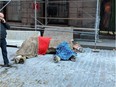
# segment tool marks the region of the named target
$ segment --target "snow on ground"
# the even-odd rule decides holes
[[[38,57],[29,59],[26,60],[25,64],[14,64],[14,67],[10,68],[6,68],[0,67],[0,87],[116,87],[116,51],[110,50],[99,50],[99,52],[92,52],[92,50],[88,48],[84,48],[85,52],[83,53],[78,53],[77,60],[76,62],[68,61],[61,61],[58,63],[54,63],[53,60],[53,55],[39,55]],[[8,55],[10,60],[11,60],[15,53],[17,49],[18,48],[8,48]],[[1,52],[0,53],[0,64],[3,64]]]

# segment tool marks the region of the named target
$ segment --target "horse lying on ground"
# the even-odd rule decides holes
[[[32,36],[34,37],[30,37],[23,42],[20,48],[16,51],[16,55],[13,60],[16,62],[14,63],[19,63],[23,64],[24,63],[26,59],[36,57],[38,54],[39,56],[38,52],[40,49],[38,51],[38,48],[40,44],[37,36]],[[69,44],[72,51],[73,50],[75,52],[82,52],[83,49],[82,48],[77,42],[73,41],[72,40],[73,45]],[[54,47],[50,47],[49,49],[49,44],[51,43],[48,43],[48,47],[45,53],[48,54],[54,54],[55,55],[57,51],[58,50]],[[54,60],[55,62],[59,62],[60,60],[58,56],[54,56]],[[75,56],[71,56],[69,59],[73,61],[77,60],[76,59]]]

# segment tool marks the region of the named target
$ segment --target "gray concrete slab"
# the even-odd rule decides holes
[[[85,52],[83,53],[78,53],[76,62],[66,61],[61,61],[58,63],[54,63],[53,60],[53,55],[37,55],[39,56],[34,58],[28,59],[26,60],[25,64],[17,64],[13,66],[17,66],[14,68],[4,68],[0,67],[0,87],[116,87],[116,51],[114,50],[99,50],[99,52],[92,52],[92,49],[88,48],[84,48]],[[9,59],[13,59],[12,58],[15,53],[17,49],[18,48],[8,48],[8,53]],[[0,63],[2,63],[2,56],[0,51]]]
[[[95,46],[95,42],[93,41],[76,41],[79,42],[82,46],[86,47],[90,47],[94,48],[96,45],[96,48],[99,49],[116,49],[116,40],[110,39],[99,39],[96,44]]]
[[[73,29],[72,29],[69,27],[63,27],[65,28],[59,27],[54,27],[52,28],[46,28],[45,27],[44,36],[51,37],[52,38],[50,42],[50,46],[48,47],[56,47],[57,45],[63,41],[67,41],[67,42],[71,43],[71,40],[73,40]],[[64,31],[69,31],[67,32]]]

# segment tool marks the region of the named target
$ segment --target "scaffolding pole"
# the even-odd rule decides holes
[[[94,18],[67,18],[55,17],[47,17],[47,19],[58,19],[71,20],[93,20],[97,18],[92,17]],[[41,19],[46,19],[46,17],[38,17]]]
[[[1,11],[12,1],[10,0],[1,0],[4,1],[10,1],[8,3],[3,6],[0,10]]]
[[[48,0],[45,0],[45,25],[47,25],[48,21],[47,14],[47,10],[48,4]]]
[[[35,11],[34,9],[35,17],[35,32],[37,29],[37,20],[36,22],[37,17],[37,13],[36,2],[37,4],[36,0],[34,1],[34,5]]]
[[[58,1],[49,1],[49,3],[66,3],[67,2],[72,3],[70,2],[78,3],[83,2],[87,2],[86,0],[82,1],[81,0],[79,1],[74,0],[76,1],[67,1],[69,0],[65,1],[60,1],[56,0]],[[41,3],[46,3],[46,1],[38,1]],[[93,2],[96,0],[88,0],[88,1]]]
[[[70,2],[68,3],[73,2],[73,3],[78,2],[88,2],[86,1],[52,1],[46,0],[44,1],[40,1],[40,3],[45,3],[45,17],[40,17],[38,18],[45,19],[45,26],[47,26],[48,20],[49,19],[59,19],[72,20],[84,20],[82,19],[87,20],[95,20],[95,25],[94,30],[95,28],[94,33],[95,31],[95,37],[94,35],[95,39],[94,41],[95,45],[95,50],[96,48],[98,38],[99,40],[99,34],[98,36],[99,28],[98,30],[99,26],[99,0],[96,0],[97,4],[96,9],[96,16],[94,17],[90,15],[86,12],[86,13],[84,11],[82,11],[89,16],[91,17],[89,18],[66,18],[52,17],[48,17],[47,12],[48,3],[59,3]],[[91,1],[96,1],[94,0],[88,0]],[[36,21],[37,21],[37,20],[36,19]]]
[[[99,0],[97,0],[96,12],[96,16],[95,27],[95,49],[96,51],[96,47],[98,38],[98,34],[99,28],[98,30],[99,26],[99,19],[100,21],[99,16]]]

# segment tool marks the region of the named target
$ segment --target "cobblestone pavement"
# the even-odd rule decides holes
[[[116,87],[116,51],[110,50],[99,50],[99,52],[92,52],[92,50],[88,48],[84,48],[85,52],[83,53],[78,53],[77,60],[76,62],[68,61],[61,61],[58,63],[54,63],[53,60],[53,55],[39,55],[38,57],[26,60],[25,64],[15,64],[16,67],[12,68],[6,68],[0,67],[0,87]],[[12,58],[14,55],[17,48],[8,48],[9,59],[13,59]],[[0,64],[2,63],[2,59],[1,52],[0,53]]]

